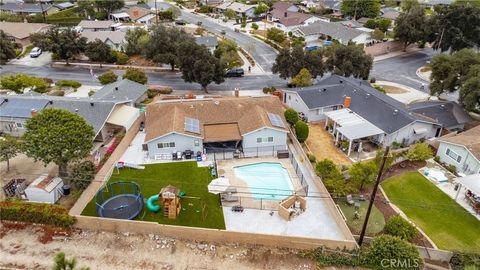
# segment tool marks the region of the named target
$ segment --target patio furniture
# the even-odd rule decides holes
[[[359,201],[366,201],[366,197],[364,195],[360,195],[359,197]]]
[[[235,206],[233,206],[232,209],[233,212],[243,212],[244,210],[243,206],[237,205]]]
[[[355,210],[359,210],[360,208],[360,203],[359,202],[355,202],[354,205]]]
[[[346,196],[346,200],[348,205],[354,205],[355,203],[351,194],[350,194]]]

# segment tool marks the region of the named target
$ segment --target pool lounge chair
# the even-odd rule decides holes
[[[351,194],[350,194],[346,196],[346,201],[348,205],[354,205],[355,203]]]

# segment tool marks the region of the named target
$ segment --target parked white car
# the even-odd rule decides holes
[[[30,55],[30,57],[33,58],[35,58],[41,55],[42,54],[42,50],[40,48],[36,47],[35,47],[31,50]]]

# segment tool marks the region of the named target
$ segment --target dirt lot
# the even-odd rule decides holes
[[[68,257],[75,256],[78,262],[77,266],[87,266],[91,269],[179,269],[239,269],[315,269],[314,262],[299,258],[291,251],[263,248],[249,248],[235,245],[227,246],[221,246],[208,243],[198,243],[183,241],[151,235],[134,235],[87,231],[81,232],[74,232],[69,236],[55,236],[52,241],[42,244],[39,240],[42,234],[39,229],[30,227],[23,229],[9,231],[0,240],[0,269],[51,269],[53,258],[56,253],[63,251]],[[0,223],[0,230],[5,229]]]
[[[386,93],[391,94],[401,94],[409,92],[401,88],[393,86],[387,85],[383,85],[381,86],[385,89]]]
[[[309,135],[306,144],[312,153],[316,156],[317,160],[322,160],[326,158],[330,159],[335,163],[339,165],[349,165],[352,163],[343,152],[341,152],[338,148],[334,146],[334,142],[333,137],[324,128],[325,124],[324,122],[316,124],[309,124]]]

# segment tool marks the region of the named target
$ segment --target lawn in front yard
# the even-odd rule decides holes
[[[160,189],[168,185],[172,185],[176,187],[181,191],[186,192],[186,198],[181,199],[182,210],[176,219],[169,219],[163,216],[163,212],[154,213],[147,210],[144,204],[144,210],[136,220],[152,221],[164,224],[210,228],[225,229],[225,225],[224,218],[219,196],[209,193],[207,186],[213,178],[210,174],[210,169],[206,167],[197,167],[197,162],[175,162],[173,163],[166,163],[145,165],[145,170],[140,170],[125,168],[118,173],[114,170],[109,182],[122,181],[134,181],[139,185],[143,197],[146,199],[151,196],[159,193]],[[83,211],[81,215],[93,216],[97,216],[94,198],[86,207]]]
[[[476,251],[480,250],[480,222],[452,199],[419,173],[417,172],[408,172],[389,179],[382,183],[382,187],[391,202],[397,206],[418,226],[429,236],[440,249],[453,250],[457,250]]]
[[[355,206],[347,204],[346,199],[336,199],[336,202],[340,207],[347,220],[346,222],[353,234],[360,234],[365,218],[369,202],[367,201],[360,201],[354,200],[361,205],[358,211],[360,215],[359,219],[355,219]],[[366,233],[369,236],[374,236],[382,231],[385,225],[385,220],[383,214],[373,205]]]

